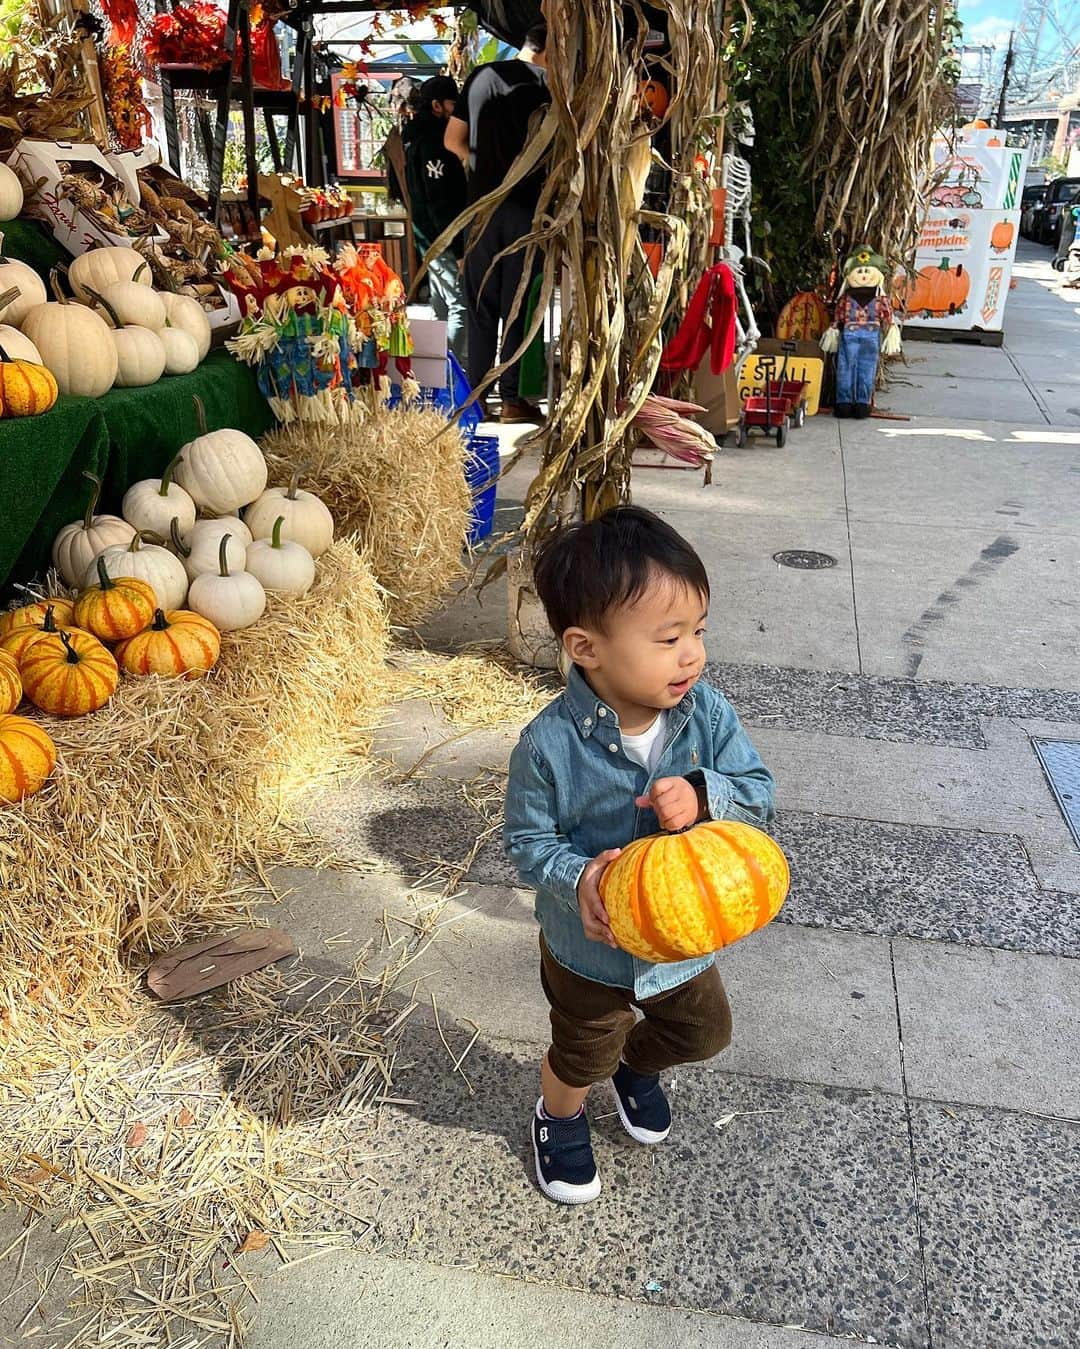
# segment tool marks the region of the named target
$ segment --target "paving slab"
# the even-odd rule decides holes
[[[1022,380],[1021,376],[1004,348],[992,348],[954,343],[936,343],[910,339],[904,342],[902,362],[889,362],[890,380],[918,379],[926,376],[960,378],[992,379],[1010,381]]]
[[[850,531],[862,668],[865,672],[1008,685],[1080,688],[1080,599],[1074,581],[1080,570],[1080,538],[1075,531],[1021,529],[1004,516],[997,527],[934,529],[914,525],[851,520]]]
[[[341,1345],[372,1344],[381,1349],[534,1349],[539,1340],[556,1344],[587,1343],[590,1349],[640,1344],[656,1349],[851,1349],[852,1341],[731,1318],[587,1293],[567,1288],[520,1282],[465,1269],[349,1252],[333,1252],[311,1264],[283,1269],[260,1286],[260,1318],[245,1340],[250,1349],[340,1349]],[[318,1304],[319,1316],[312,1317],[312,1304]]]
[[[1080,447],[1032,442],[1018,444],[1007,439],[1012,428],[987,426],[994,440],[978,444],[977,456],[957,453],[957,441],[893,437],[885,423],[872,422],[846,425],[843,434],[849,505],[853,521],[913,524],[925,528],[986,528],[993,537],[1002,531],[1028,527],[1074,533],[1080,526],[1080,502],[1076,487]]]
[[[891,824],[783,811],[773,830],[792,864],[792,891],[779,916],[780,923],[899,936],[1074,958],[1080,956],[1080,894],[1040,888],[1021,839],[974,830]]]
[[[1032,393],[1022,381],[971,376],[955,377],[922,373],[911,367],[895,377],[878,395],[875,404],[878,410],[921,418],[985,419],[1045,425],[1047,420]]]
[[[892,943],[908,1092],[915,1097],[993,1106],[1080,1119],[1080,962],[1050,956],[968,949],[952,945],[898,940]]]
[[[598,1200],[579,1209],[556,1209],[535,1189],[527,1130],[536,1092],[536,1049],[508,1043],[475,1046],[463,1065],[476,1094],[471,1096],[437,1037],[413,1035],[401,1056],[396,1085],[419,1104],[385,1111],[379,1137],[389,1160],[375,1173],[386,1197],[377,1217],[383,1255],[469,1265],[518,1279],[565,1284],[607,1296],[642,1298],[659,1305],[711,1311],[922,1349],[927,1340],[906,1111],[897,1097],[730,1076],[708,1066],[680,1070],[673,1100],[676,1122],[669,1142],[652,1150],[636,1146],[622,1133],[608,1092],[598,1090],[592,1109],[594,1145],[604,1188]],[[452,1049],[463,1049],[471,1032],[464,1027],[449,1036]]]
[[[938,1349],[1073,1349],[1080,1341],[1080,1251],[1077,1216],[1080,1212],[1080,1127],[992,1109],[913,1102],[911,1110],[934,1347]]]
[[[885,938],[774,925],[720,953],[718,963],[731,1003],[736,1033],[722,1060],[725,1071],[853,1088],[903,1091],[889,945]],[[549,1009],[539,984],[538,934],[531,892],[475,882],[443,911],[438,936],[409,968],[425,1005],[433,994],[441,1011],[461,1023],[475,1025],[486,1038],[546,1046],[549,1033]],[[264,907],[265,918],[285,927],[320,969],[351,968],[358,947],[384,933],[383,911],[409,921],[430,896],[410,893],[407,882],[385,874],[339,873],[279,867],[272,874],[275,889],[286,896],[282,904]],[[390,931],[400,931],[391,917]]]

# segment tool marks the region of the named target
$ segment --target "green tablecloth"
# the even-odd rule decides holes
[[[13,583],[26,580],[48,565],[52,541],[60,526],[83,515],[89,486],[81,474],[86,468],[103,477],[105,487],[100,510],[118,512],[123,491],[140,477],[157,476],[182,445],[198,434],[192,395],[198,393],[205,405],[208,428],[236,427],[257,438],[273,426],[273,416],[257,387],[254,372],[223,351],[212,353],[192,375],[168,377],[146,388],[114,390],[98,400],[64,398],[44,417],[0,421],[0,502],[4,503],[0,523],[0,593],[9,594]]]
[[[70,255],[39,222],[17,219],[0,223],[0,231],[3,235],[3,255],[24,262],[35,270],[48,286],[50,270],[58,266],[66,267],[72,260]]]

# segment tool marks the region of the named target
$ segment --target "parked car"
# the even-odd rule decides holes
[[[1049,189],[1047,184],[1037,184],[1025,188],[1022,194],[1021,203],[1020,232],[1022,237],[1033,239],[1037,237],[1037,226],[1045,205],[1045,200]]]
[[[1072,202],[1080,192],[1080,178],[1058,178],[1049,187],[1043,211],[1037,217],[1035,238],[1038,242],[1056,247],[1059,241],[1063,208]]]

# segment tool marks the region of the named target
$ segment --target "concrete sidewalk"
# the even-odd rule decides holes
[[[718,1062],[673,1075],[676,1127],[666,1147],[643,1153],[621,1135],[607,1093],[598,1091],[592,1114],[605,1193],[583,1211],[554,1210],[534,1190],[526,1135],[546,1029],[530,906],[494,842],[479,854],[449,926],[416,970],[456,1054],[480,1031],[461,1078],[430,1024],[413,1030],[397,1086],[417,1105],[386,1110],[381,1136],[387,1152],[378,1257],[349,1253],[270,1281],[252,1342],[259,1349],[365,1340],[385,1346],[531,1346],[539,1338],[607,1346],[632,1341],[788,1348],[857,1342],[940,1349],[1036,1349],[1080,1344],[1080,856],[1032,748],[1032,736],[1080,739],[1080,410],[1080,381],[1071,371],[1080,331],[1079,309],[1034,250],[1025,250],[1003,350],[920,344],[883,404],[910,421],[812,422],[781,450],[763,442],[722,454],[711,490],[688,472],[640,471],[635,499],[662,512],[700,547],[715,587],[709,637],[719,679],[779,777],[779,831],[796,879],[780,923],[719,957],[735,1010],[735,1044]],[[312,807],[312,828],[384,868],[375,874],[283,872],[292,892],[278,916],[322,962],[342,961],[337,934],[377,931],[384,908],[410,913],[407,883],[432,855],[463,856],[480,826],[462,784],[503,769],[517,728],[457,740],[430,708],[405,706],[384,733],[384,748],[405,769],[427,750],[426,777],[346,787]],[[502,630],[500,598],[464,596],[427,631],[445,649]],[[834,560],[824,571],[791,571],[772,560],[781,549],[818,549]],[[528,470],[503,483],[502,508],[511,514]]]

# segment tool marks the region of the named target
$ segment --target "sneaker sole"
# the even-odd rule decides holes
[[[663,1142],[669,1136],[671,1127],[670,1125],[662,1132],[653,1131],[642,1128],[633,1124],[626,1113],[618,1091],[614,1091],[615,1100],[619,1117],[624,1128],[631,1138],[644,1145],[653,1145]]]
[[[561,1181],[548,1182],[543,1178],[538,1147],[534,1137],[533,1145],[535,1168],[538,1185],[542,1193],[552,1201],[567,1205],[579,1205],[593,1200],[598,1197],[601,1191],[601,1183],[598,1174],[587,1186],[573,1186]]]

